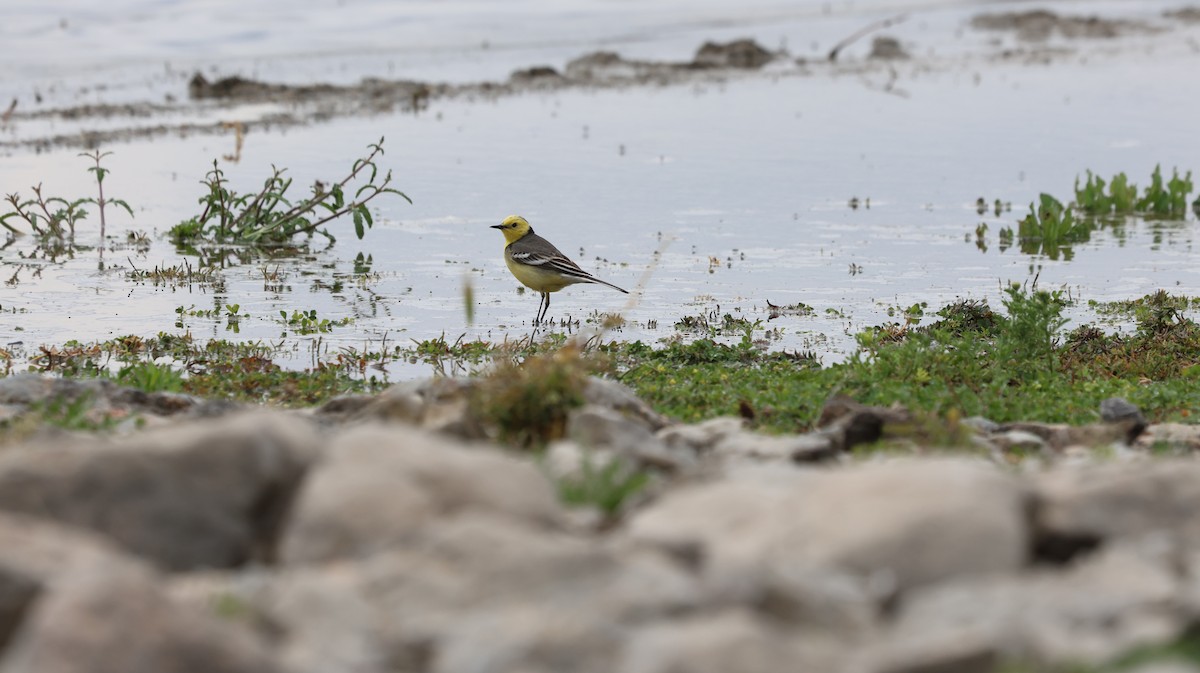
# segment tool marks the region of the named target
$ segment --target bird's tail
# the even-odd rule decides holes
[[[609,282],[590,276],[590,281],[595,283],[604,285],[619,291],[626,294],[630,294],[628,291]]]

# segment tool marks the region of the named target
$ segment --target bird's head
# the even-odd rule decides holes
[[[518,215],[511,215],[503,220],[501,224],[490,227],[495,228],[501,231],[505,235],[506,243],[511,243],[519,239],[533,230],[526,219]]]

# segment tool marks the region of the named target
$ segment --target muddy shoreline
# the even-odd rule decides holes
[[[1151,40],[1200,20],[1200,6],[1166,11],[1157,23],[1086,15],[1066,15],[1044,10],[976,14],[968,23],[969,29],[993,36],[990,49],[949,58],[928,54],[887,34],[888,28],[911,18],[902,14],[868,25],[839,41],[825,59],[798,57],[784,49],[769,49],[751,39],[703,43],[690,60],[679,62],[629,59],[614,51],[591,51],[568,62],[561,70],[541,63],[514,70],[506,80],[459,83],[397,79],[365,78],[356,84],[342,85],[318,82],[300,85],[281,84],[238,76],[210,77],[195,71],[183,90],[166,91],[163,102],[100,103],[33,111],[17,98],[0,119],[0,128],[9,127],[14,133],[0,141],[0,152],[30,150],[41,152],[59,148],[93,149],[103,145],[157,137],[228,133],[234,117],[245,131],[261,131],[324,122],[335,118],[401,113],[421,114],[436,100],[487,99],[572,89],[604,89],[718,82],[741,76],[802,77],[862,77],[867,85],[890,94],[907,95],[897,83],[909,77],[957,68],[1007,63],[1046,65],[1080,55],[1084,44],[1118,45],[1117,38],[1144,37]],[[843,48],[857,42],[872,44],[867,54],[856,58],[842,54]],[[57,123],[79,124],[79,130],[53,132]],[[1001,36],[1013,36],[1015,46],[1002,41]],[[34,125],[30,133],[20,127]]]

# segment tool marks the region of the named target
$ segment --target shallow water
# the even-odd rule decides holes
[[[0,253],[0,345],[27,353],[44,344],[188,330],[200,337],[278,340],[288,331],[278,312],[314,308],[322,318],[354,317],[353,323],[321,336],[321,352],[461,334],[494,340],[527,335],[538,298],[519,291],[501,261],[501,235],[487,227],[516,212],[588,270],[630,290],[651,270],[635,303],[602,286],[575,286],[554,295],[551,316],[585,320],[595,311],[622,311],[629,322],[614,337],[652,341],[671,336],[683,316],[732,313],[783,331],[772,347],[812,350],[827,364],[847,357],[861,328],[900,319],[888,311],[924,302],[933,310],[956,298],[985,298],[998,307],[1003,283],[1033,280],[1082,300],[1073,315],[1088,319],[1085,301],[1135,298],[1158,289],[1200,295],[1194,219],[1171,225],[1129,221],[1120,235],[1100,230],[1067,261],[999,249],[996,231],[1015,224],[1042,190],[1069,199],[1074,178],[1088,168],[1106,177],[1121,171],[1143,185],[1156,165],[1194,169],[1196,88],[1180,85],[1196,68],[1198,26],[1110,40],[1055,42],[1074,51],[1045,65],[993,57],[1013,39],[962,27],[983,3],[932,3],[889,31],[922,58],[895,64],[895,82],[884,67],[857,72],[784,65],[715,82],[526,94],[486,100],[436,99],[420,114],[380,114],[247,135],[240,162],[222,164],[237,189],[255,189],[273,165],[285,166],[298,185],[339,177],[366,145],[386,135],[384,160],[414,204],[395,199],[375,201],[376,226],[359,242],[347,220],[331,227],[339,242],[311,255],[224,268],[217,284],[173,287],[131,282],[125,272],[184,260],[161,236],[171,225],[195,214],[200,181],[214,157],[233,152],[233,135],[166,136],[109,146],[107,192],[135,205],[135,219],[110,211],[110,234],[142,230],[153,238],[149,250],[108,249],[102,267],[96,250],[76,250],[73,259],[44,260],[30,237],[18,238]],[[686,58],[702,40],[752,36],[770,47],[786,42],[794,54],[825,51],[840,36],[907,3],[800,5],[762,4],[743,16],[714,1],[683,18],[679,3],[652,3],[629,19],[605,1],[561,7],[530,1],[488,19],[467,3],[437,3],[404,27],[436,43],[399,76],[470,81],[501,77],[513,68],[561,61],[612,41],[627,56]],[[323,3],[297,8],[299,34],[239,32],[195,21],[199,4],[182,3],[171,11],[198,26],[191,42],[172,35],[132,40],[97,69],[119,81],[151,59],[206,61],[219,67],[253,61],[255,75],[278,81],[332,80],[332,65],[287,51],[300,37],[326,31],[311,51],[328,47],[347,81],[367,76],[386,58],[371,45],[391,28],[381,20],[349,19]],[[73,148],[37,153],[12,148],[0,162],[0,184],[7,193],[41,182],[54,194],[87,195],[94,185]],[[1056,3],[1055,9],[1154,19],[1168,2]],[[179,317],[176,309],[220,309],[238,303],[245,314],[235,335],[221,318]],[[90,44],[111,40],[130,27],[96,18],[79,30]],[[90,95],[119,97],[173,91],[175,79],[166,78]],[[206,3],[252,27],[267,21],[246,3]],[[767,304],[811,304],[817,315],[767,320]],[[315,337],[292,337],[293,367],[310,365]],[[35,64],[57,82],[81,76],[57,57]],[[513,47],[509,28],[530,22],[538,18],[529,49]],[[976,198],[1012,202],[1011,213],[977,215]],[[79,241],[93,246],[99,241],[94,218],[81,228]],[[478,305],[468,325],[462,290],[469,283]],[[569,26],[586,26],[580,41],[553,40]],[[476,32],[499,36],[480,60]],[[362,3],[366,18],[387,16],[385,4]],[[976,246],[975,228],[988,223],[987,252]],[[23,121],[0,136],[42,132]],[[359,253],[371,259],[369,273],[353,269]],[[868,46],[859,43],[843,58],[860,60]],[[358,31],[368,32],[358,48],[344,43]],[[337,14],[345,21],[312,25]],[[871,204],[851,209],[852,196]]]

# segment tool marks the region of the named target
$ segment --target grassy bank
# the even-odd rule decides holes
[[[1116,315],[1137,325],[1136,330],[1122,335],[1090,325],[1062,333],[1064,300],[1058,293],[1012,287],[997,311],[981,302],[959,302],[941,309],[935,322],[925,327],[883,325],[858,334],[860,349],[844,363],[822,367],[811,355],[769,351],[755,335],[760,326],[746,323],[741,338],[728,344],[716,335],[666,345],[616,341],[590,344],[569,365],[618,378],[662,413],[690,423],[722,415],[741,415],[758,429],[791,433],[811,428],[827,398],[839,393],[869,404],[902,404],[912,409],[948,418],[982,415],[999,422],[1015,420],[1080,423],[1095,420],[1100,400],[1121,395],[1140,407],[1152,421],[1189,421],[1200,407],[1200,326],[1184,315],[1197,301],[1160,292],[1132,301],[1092,307],[1102,316]],[[317,405],[339,394],[375,392],[388,384],[380,370],[396,360],[428,364],[431,372],[452,369],[533,382],[548,377],[513,377],[524,366],[550,367],[538,357],[561,352],[567,337],[553,333],[539,340],[500,343],[430,340],[377,352],[346,352],[305,371],[289,371],[275,363],[271,344],[221,341],[198,342],[187,336],[163,334],[151,339],[125,337],[101,343],[43,347],[31,369],[75,377],[107,377],[147,391],[174,391],[248,402],[295,406]],[[578,401],[576,397],[557,393],[545,399]],[[516,399],[539,399],[517,392]]]

